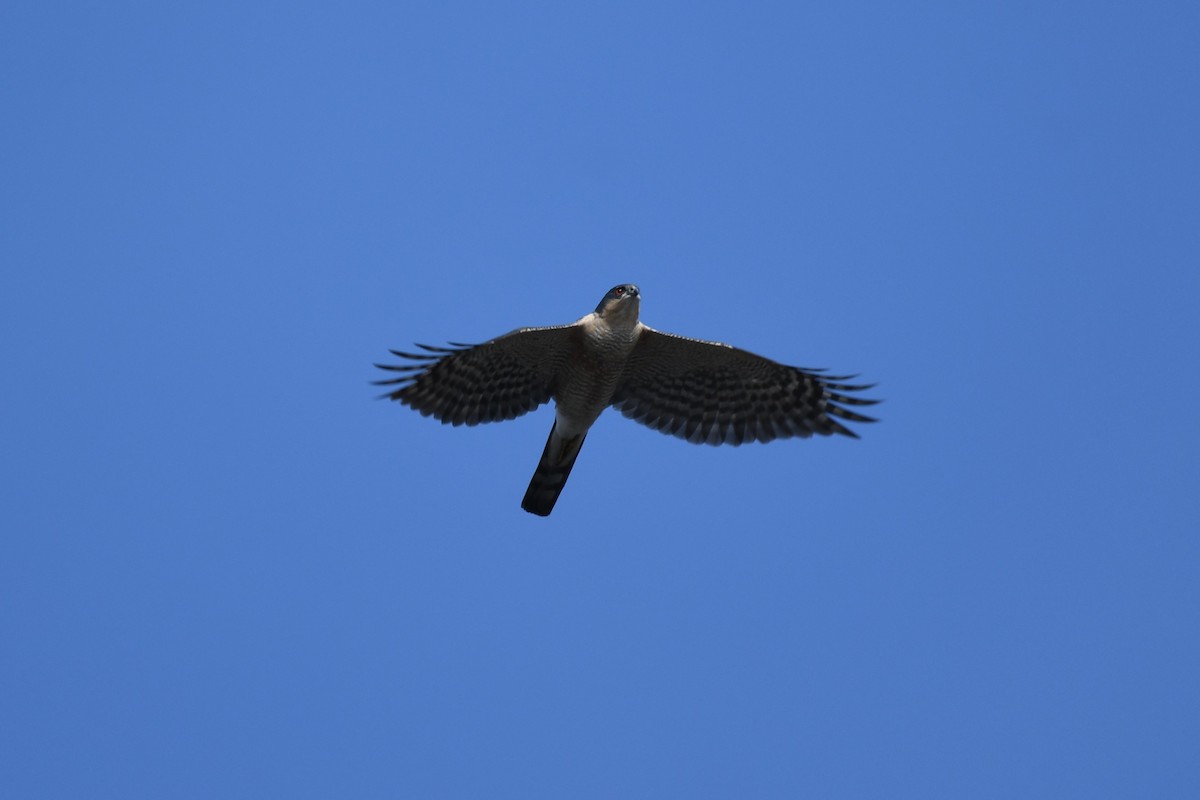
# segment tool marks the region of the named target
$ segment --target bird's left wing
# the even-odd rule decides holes
[[[848,410],[845,406],[864,406],[878,402],[847,394],[867,389],[871,386],[844,383],[850,376],[825,376],[818,370],[787,366],[730,345],[687,338],[644,327],[627,364],[625,375],[611,402],[625,416],[660,431],[695,443],[724,444],[832,434],[857,435],[837,421],[872,422],[872,418]]]
[[[390,352],[411,362],[398,365],[376,364],[380,368],[400,374],[396,377],[374,382],[379,385],[398,387],[383,395],[408,405],[425,416],[432,415],[444,423],[473,425],[481,423],[512,419],[533,410],[550,399],[554,391],[554,378],[579,334],[577,325],[519,329],[476,346],[453,343],[451,347],[435,347],[417,344],[425,353]]]

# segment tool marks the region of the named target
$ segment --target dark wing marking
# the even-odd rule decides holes
[[[397,387],[382,396],[404,403],[423,414],[457,426],[512,419],[533,410],[550,399],[554,392],[553,380],[579,332],[574,325],[519,329],[477,346],[452,343],[449,348],[417,344],[425,353],[390,352],[411,362],[397,365],[375,364],[382,369],[398,373],[397,377],[376,381],[376,385]]]
[[[837,419],[863,423],[876,420],[849,410],[843,406],[867,406],[877,402],[848,394],[873,387],[844,383],[854,376],[822,375],[820,370],[787,366],[729,345],[692,339],[645,328],[630,358],[624,378],[611,404],[624,415],[651,428],[697,443],[737,445],[747,441],[767,442],[777,438],[838,434],[858,436]]]

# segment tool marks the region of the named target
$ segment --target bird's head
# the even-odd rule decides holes
[[[625,319],[631,322],[637,322],[640,304],[640,290],[635,284],[621,284],[610,289],[602,299],[596,309],[595,313],[606,320]]]

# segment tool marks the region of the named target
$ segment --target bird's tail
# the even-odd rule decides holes
[[[543,453],[522,502],[522,508],[531,513],[542,516],[549,516],[565,484],[586,436],[586,432],[567,438],[561,437],[557,431],[557,422],[551,431]]]

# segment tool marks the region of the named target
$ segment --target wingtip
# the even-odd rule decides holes
[[[439,356],[421,354],[409,353],[409,352],[390,349],[389,352],[398,357],[412,360],[429,361],[435,361],[439,359]]]

